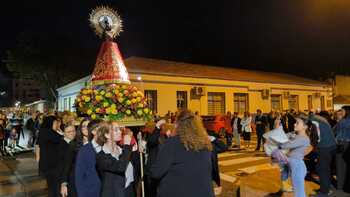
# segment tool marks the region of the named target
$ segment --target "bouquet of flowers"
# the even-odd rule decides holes
[[[146,121],[152,119],[152,112],[149,108],[146,100],[142,92],[138,90],[135,86],[129,85],[124,85],[110,84],[112,85],[97,87],[87,87],[82,89],[78,95],[75,101],[75,105],[78,115],[88,116],[92,119],[100,119],[114,121],[118,121],[128,119],[144,120]]]

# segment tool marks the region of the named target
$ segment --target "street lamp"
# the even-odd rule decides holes
[[[18,108],[20,106],[21,102],[20,101],[16,101],[15,103],[15,107]]]
[[[0,96],[4,96],[6,93],[6,91],[2,91],[1,93],[0,91]]]

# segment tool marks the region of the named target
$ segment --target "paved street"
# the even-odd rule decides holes
[[[278,167],[272,166],[268,157],[265,157],[263,152],[258,152],[254,151],[255,145],[254,140],[250,150],[231,150],[219,155],[219,162],[223,189],[221,195],[217,195],[220,197],[228,197],[237,196],[238,192],[242,196],[251,197],[249,196],[259,197],[268,196],[269,193],[277,192],[279,188],[279,172]],[[37,175],[37,164],[34,159],[33,153],[24,153],[19,155],[18,155],[16,159],[0,159],[0,196],[3,197],[17,196],[36,197],[46,196],[47,191],[45,181]],[[318,187],[316,184],[307,182],[307,190],[308,194],[312,193],[312,190]],[[293,196],[291,192],[290,194],[285,194],[282,196]]]

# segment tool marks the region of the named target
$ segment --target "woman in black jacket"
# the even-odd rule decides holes
[[[60,184],[59,185],[60,169],[60,158],[56,156],[60,149],[60,144],[63,136],[58,133],[58,119],[54,116],[47,116],[44,120],[42,127],[39,132],[39,137],[38,142],[40,149],[39,171],[46,179],[48,187],[48,197],[55,197],[59,196]]]
[[[102,186],[101,193],[101,197],[128,197],[133,194],[133,188],[129,187],[134,178],[132,172],[127,174],[129,168],[131,152],[131,135],[129,134],[123,136],[123,144],[122,148],[116,145],[116,141],[117,142],[122,140],[122,134],[119,128],[114,126],[113,130],[111,125],[106,123],[102,123],[97,130],[97,142],[103,149],[97,154],[96,161],[97,169],[101,177]]]
[[[77,151],[75,137],[76,137],[76,133],[75,126],[73,125],[65,125],[64,128],[64,140],[61,141],[60,146],[60,151],[58,154],[60,158],[61,162],[60,167],[61,167],[60,178],[60,186],[61,184],[60,191],[62,197],[76,197],[77,195],[75,185],[74,172],[75,166],[75,162]]]
[[[192,112],[185,110],[181,112],[177,118],[175,136],[167,139],[164,144],[160,146],[156,161],[151,167],[151,175],[152,177],[160,180],[157,197],[214,197],[212,182],[212,168],[211,157],[212,145],[199,117],[195,116]]]

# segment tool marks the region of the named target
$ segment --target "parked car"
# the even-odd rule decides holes
[[[227,133],[232,133],[232,129],[230,124],[231,120],[229,120],[225,117],[227,116],[220,115],[216,115],[214,116],[201,116],[203,123],[204,127],[206,128],[208,132],[214,132],[214,134],[220,137],[225,137]]]

